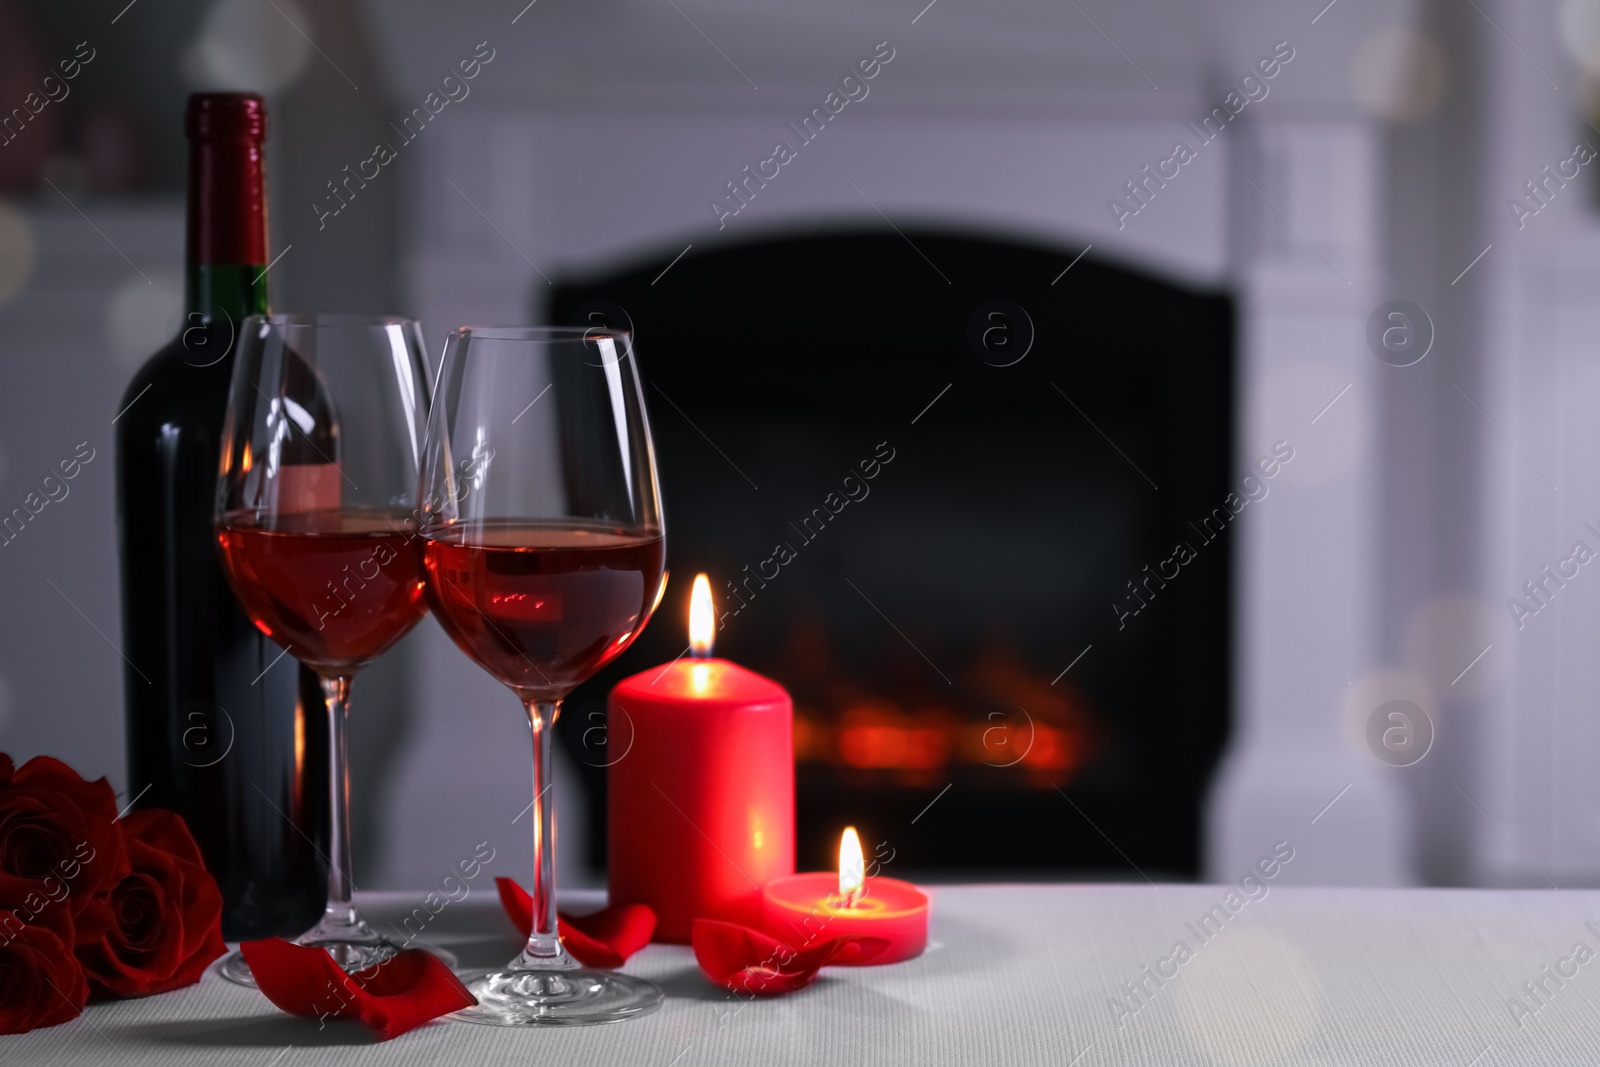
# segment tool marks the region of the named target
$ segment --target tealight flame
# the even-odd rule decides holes
[[[839,894],[845,907],[854,907],[863,895],[865,887],[864,858],[856,828],[852,826],[844,829],[839,850]]]
[[[696,658],[702,659],[711,657],[714,639],[715,622],[714,609],[707,575],[700,573],[695,577],[691,594],[688,625],[691,653]]]

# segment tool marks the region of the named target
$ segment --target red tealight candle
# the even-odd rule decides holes
[[[780,685],[733,663],[709,658],[715,624],[708,581],[703,574],[695,579],[690,612],[691,647],[696,657],[629,677],[614,688],[607,701],[611,740],[620,747],[630,745],[608,770],[608,874],[610,903],[647,903],[657,914],[655,941],[689,944],[693,918],[713,918],[759,928],[762,920],[761,885],[794,871],[794,772],[791,698]]]
[[[913,884],[887,877],[865,877],[863,853],[854,827],[846,828],[840,845],[840,868],[838,873],[803,873],[774,879],[764,887],[764,929],[769,935],[798,948],[847,935],[876,936],[890,941],[887,950],[864,965],[896,963],[920,955],[927,945],[929,898]]]

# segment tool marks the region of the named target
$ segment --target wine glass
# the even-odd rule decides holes
[[[553,730],[565,695],[621,653],[640,634],[658,600],[664,575],[664,535],[653,447],[628,333],[608,329],[471,327],[455,330],[447,339],[424,446],[419,539],[428,603],[441,625],[467,655],[514,692],[526,711],[532,734],[533,927],[523,952],[507,966],[468,984],[480,1003],[453,1016],[466,1021],[503,1025],[566,1025],[610,1022],[642,1015],[659,1008],[663,992],[650,982],[628,975],[584,969],[564,950],[557,927],[554,857],[555,820],[550,798]]]
[[[417,524],[408,507],[417,482],[429,393],[420,330],[414,321],[391,317],[275,314],[245,318],[242,324],[222,441],[214,525],[222,567],[244,611],[263,632],[318,674],[326,704],[330,742],[331,848],[328,897],[324,917],[296,943],[324,947],[345,971],[359,971],[386,959],[401,947],[374,932],[352,904],[346,727],[351,682],[356,673],[407,633],[426,611],[411,540]],[[223,965],[223,974],[242,984],[255,984],[246,963],[236,952]]]

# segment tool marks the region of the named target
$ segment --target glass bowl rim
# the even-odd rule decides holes
[[[510,341],[579,342],[600,338],[627,341],[631,339],[630,331],[605,327],[587,326],[519,326],[497,325],[468,325],[452,329],[446,337],[451,340],[468,340],[472,339]]]
[[[254,314],[246,317],[245,322],[271,325],[275,327],[361,327],[418,326],[417,320],[398,315],[354,313],[300,312],[272,312],[265,314]]]

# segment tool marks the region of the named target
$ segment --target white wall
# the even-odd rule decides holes
[[[0,305],[0,505],[8,516],[65,459],[84,441],[95,456],[70,483],[67,497],[47,505],[0,554],[0,746],[20,760],[42,752],[64,758],[89,778],[108,774],[118,790],[125,787],[121,701],[123,667],[115,534],[113,419],[132,369],[177,331],[181,293],[181,207],[175,203],[91,204],[92,225],[60,198],[20,208],[0,204],[0,255],[22,286]]]
[[[1585,522],[1600,524],[1600,481],[1594,413],[1600,403],[1600,371],[1594,339],[1600,316],[1600,231],[1594,215],[1595,162],[1587,165],[1581,179],[1553,192],[1551,203],[1521,227],[1506,203],[1546,167],[1568,157],[1578,140],[1600,149],[1600,136],[1567,104],[1581,89],[1580,75],[1559,44],[1556,25],[1519,5],[1500,3],[1492,12],[1525,53],[1492,51],[1495,93],[1486,116],[1497,149],[1486,163],[1481,205],[1494,249],[1483,261],[1490,296],[1487,341],[1500,356],[1486,363],[1482,452],[1488,489],[1479,514],[1487,535],[1483,597],[1496,659],[1484,681],[1489,697],[1482,746],[1475,754],[1482,814],[1472,823],[1476,879],[1492,883],[1562,887],[1600,884],[1600,789],[1589,765],[1600,741],[1600,678],[1594,644],[1600,629],[1600,587],[1586,567],[1520,627],[1507,603],[1514,597],[1538,607],[1522,590],[1582,540],[1600,550]]]

